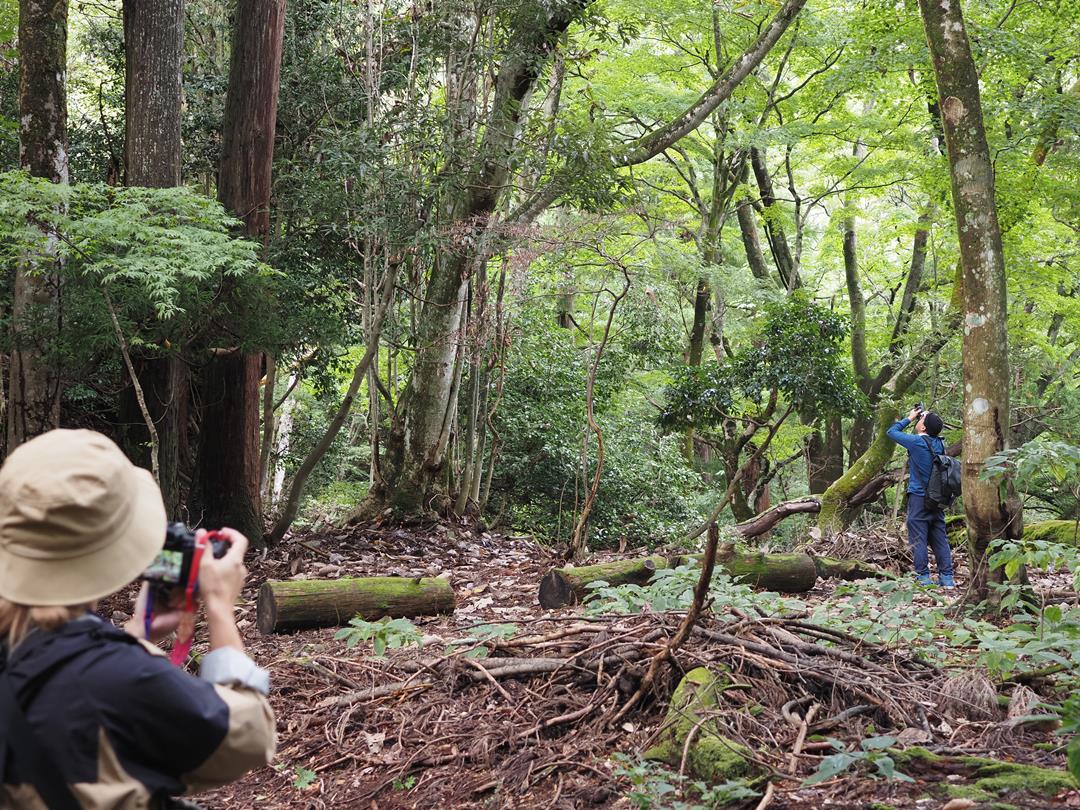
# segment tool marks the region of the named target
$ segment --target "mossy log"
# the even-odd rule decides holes
[[[685,564],[691,559],[700,559],[700,555],[677,556],[670,559],[655,555],[646,559],[625,560],[573,568],[554,568],[541,580],[539,591],[539,603],[545,608],[551,609],[581,602],[588,593],[588,585],[593,582],[603,581],[613,585],[647,583],[656,570]],[[806,554],[769,554],[738,550],[728,545],[717,554],[716,567],[742,582],[767,590],[785,593],[803,593],[813,588],[819,574],[814,558]]]
[[[1080,786],[1075,777],[1068,771],[1034,765],[1004,762],[988,758],[969,756],[944,756],[933,753],[923,747],[915,746],[900,750],[890,749],[889,753],[901,770],[909,775],[928,777],[932,774],[940,780],[940,774],[954,774],[969,777],[972,786],[990,797],[1015,791],[1024,791],[1053,796],[1064,790],[1073,790]]]
[[[817,581],[818,573],[813,557],[806,554],[792,553],[772,554],[740,550],[726,544],[717,554],[716,567],[725,571],[734,579],[757,588],[784,593],[801,593],[811,590]]]
[[[877,566],[860,560],[830,558],[832,557],[813,557],[819,578],[830,578],[851,581],[874,578],[891,579],[897,579],[896,575]]]
[[[676,770],[682,765],[684,754],[686,771],[692,776],[710,783],[719,783],[750,775],[752,770],[752,752],[743,745],[722,734],[720,725],[716,717],[716,709],[726,683],[704,666],[690,671],[683,677],[671,698],[667,714],[656,745],[644,752],[644,759],[663,762]],[[686,739],[692,734],[688,744]]]
[[[452,613],[455,608],[454,592],[447,581],[435,578],[371,577],[330,580],[307,580],[267,581],[260,588],[257,604],[257,625],[261,633],[267,634],[319,627],[341,626],[357,615],[369,621],[384,617],[406,617]]]
[[[1023,531],[1022,540],[1027,541],[1042,541],[1073,546],[1078,545],[1077,522],[1072,520],[1047,520],[1025,525]],[[946,528],[951,546],[963,546],[967,539],[965,515],[951,515],[946,517]]]
[[[546,609],[556,608],[582,601],[587,592],[587,584],[594,582],[603,581],[612,585],[635,584],[646,584],[656,570],[669,567],[668,558],[658,555],[642,559],[613,561],[594,565],[552,569],[541,581],[539,591],[539,603]]]
[[[1043,541],[1074,546],[1078,544],[1078,525],[1076,520],[1048,520],[1025,525],[1022,537],[1024,541]]]

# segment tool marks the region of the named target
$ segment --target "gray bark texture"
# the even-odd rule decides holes
[[[959,0],[919,0],[935,73],[951,175],[952,194],[963,274],[964,301],[963,336],[964,422],[963,447],[963,494],[976,592],[985,597],[987,590],[986,552],[991,541],[1002,536],[1019,537],[1023,530],[1019,509],[1001,500],[996,483],[979,480],[979,473],[987,456],[1007,447],[1009,431],[1009,373],[1006,324],[1007,314],[1005,264],[995,200],[994,172],[982,118],[977,69],[973,61]]]
[[[123,0],[125,63],[125,157],[127,185],[160,188],[174,187],[181,183],[181,65],[183,46],[183,0]]]
[[[9,365],[7,427],[7,453],[30,438],[58,426],[60,414],[60,371],[57,360],[48,356],[58,335],[60,283],[51,239],[43,234],[43,251],[32,261],[21,262],[15,273],[12,308],[12,346]],[[20,0],[18,41],[20,65],[19,107],[20,111],[20,164],[30,175],[61,183],[68,182],[66,71],[67,0]]]
[[[181,73],[183,50],[183,0],[124,0],[123,9],[125,59],[125,160],[127,185],[160,188],[180,185],[182,166],[181,123],[182,97]],[[158,460],[161,490],[168,514],[178,516],[181,502],[181,459],[187,448],[186,416],[189,390],[187,367],[177,355],[147,356],[145,352],[136,352],[135,364],[148,411],[159,435]],[[127,451],[140,463],[149,464],[138,450],[146,444],[144,427],[140,418],[127,420],[133,425]]]

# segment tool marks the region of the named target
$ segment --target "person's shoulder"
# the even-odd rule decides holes
[[[85,676],[97,684],[105,684],[121,688],[127,685],[174,673],[182,678],[186,674],[171,664],[162,650],[147,642],[138,639],[111,625],[107,625],[98,632],[101,642],[98,652],[84,670]]]

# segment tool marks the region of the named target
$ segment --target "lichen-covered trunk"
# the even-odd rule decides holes
[[[833,535],[842,530],[850,523],[849,503],[855,495],[882,470],[892,457],[896,445],[886,434],[888,427],[896,420],[898,412],[896,406],[881,403],[876,414],[874,438],[866,452],[855,461],[845,473],[834,481],[822,495],[817,526],[827,535]]]
[[[42,250],[33,258],[20,262],[16,269],[13,290],[6,429],[6,449],[9,453],[19,444],[60,424],[60,363],[54,352],[60,324],[59,315],[60,282],[53,238],[42,235]],[[20,0],[18,37],[20,72],[19,98],[20,118],[20,164],[30,175],[61,183],[68,182],[66,72],[67,0]]]
[[[988,594],[987,548],[995,538],[1020,535],[1022,531],[1019,506],[1001,499],[996,483],[980,480],[979,474],[986,458],[1008,446],[1009,426],[1009,375],[1006,322],[1007,313],[1005,265],[995,201],[993,166],[983,124],[977,70],[971,54],[959,0],[919,0],[935,72],[950,167],[952,193],[963,272],[964,301],[963,368],[964,391],[963,494],[971,558],[974,592],[980,599]]]
[[[436,485],[445,466],[452,415],[456,409],[455,386],[457,357],[462,345],[461,324],[467,284],[465,271],[471,258],[466,252],[446,253],[438,258],[426,291],[417,341],[418,347],[411,377],[399,403],[398,415],[387,441],[383,470],[382,503],[401,514],[421,513],[435,506],[445,507],[445,503],[435,503]]]
[[[417,351],[410,380],[398,405],[383,464],[383,480],[360,507],[356,517],[362,517],[385,505],[402,514],[425,512],[436,506],[443,509],[452,504],[436,485],[444,468],[452,416],[455,412],[463,308],[469,278],[485,266],[496,238],[495,212],[510,177],[516,138],[529,94],[564,31],[585,4],[585,0],[575,0],[571,3],[522,5],[494,80],[494,90],[479,145],[460,148],[452,155],[456,160],[473,153],[471,163],[461,169],[461,189],[439,207],[444,230],[456,236],[437,250],[427,287],[416,341]],[[477,101],[468,93],[454,98],[455,109]],[[452,72],[448,80],[462,79]]]
[[[181,139],[183,27],[184,0],[123,0],[125,64],[125,149],[126,185],[159,188],[179,186],[182,166]],[[168,514],[178,515],[181,503],[181,458],[188,444],[186,415],[189,401],[188,367],[175,353],[162,356],[138,352],[136,367],[148,410],[159,437],[158,449],[159,481]],[[149,467],[149,459],[141,458],[148,434],[140,416],[128,420],[134,428],[127,444],[129,454]]]
[[[264,241],[269,234],[272,164],[286,0],[239,0],[235,13],[228,90],[226,100],[217,199],[243,222],[246,235]],[[231,525],[259,543],[263,533],[260,491],[259,440],[261,353],[245,351],[229,344],[212,353],[204,370],[204,384],[214,395],[203,394],[204,411],[200,436],[199,473],[202,506],[206,525]],[[232,343],[232,339],[223,334],[217,340]]]

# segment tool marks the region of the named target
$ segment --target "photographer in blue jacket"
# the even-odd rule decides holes
[[[933,468],[933,455],[925,437],[928,437],[934,453],[945,453],[944,443],[939,435],[944,423],[938,414],[926,411],[919,405],[912,409],[906,418],[895,422],[887,432],[888,437],[908,451],[909,461],[907,520],[908,541],[912,552],[917,581],[923,585],[934,585],[929,572],[928,547],[933,550],[939,576],[937,584],[947,588],[955,588],[953,563],[946,531],[944,511],[936,507],[931,508],[926,501],[926,488]],[[914,423],[914,434],[905,433],[906,429]]]

